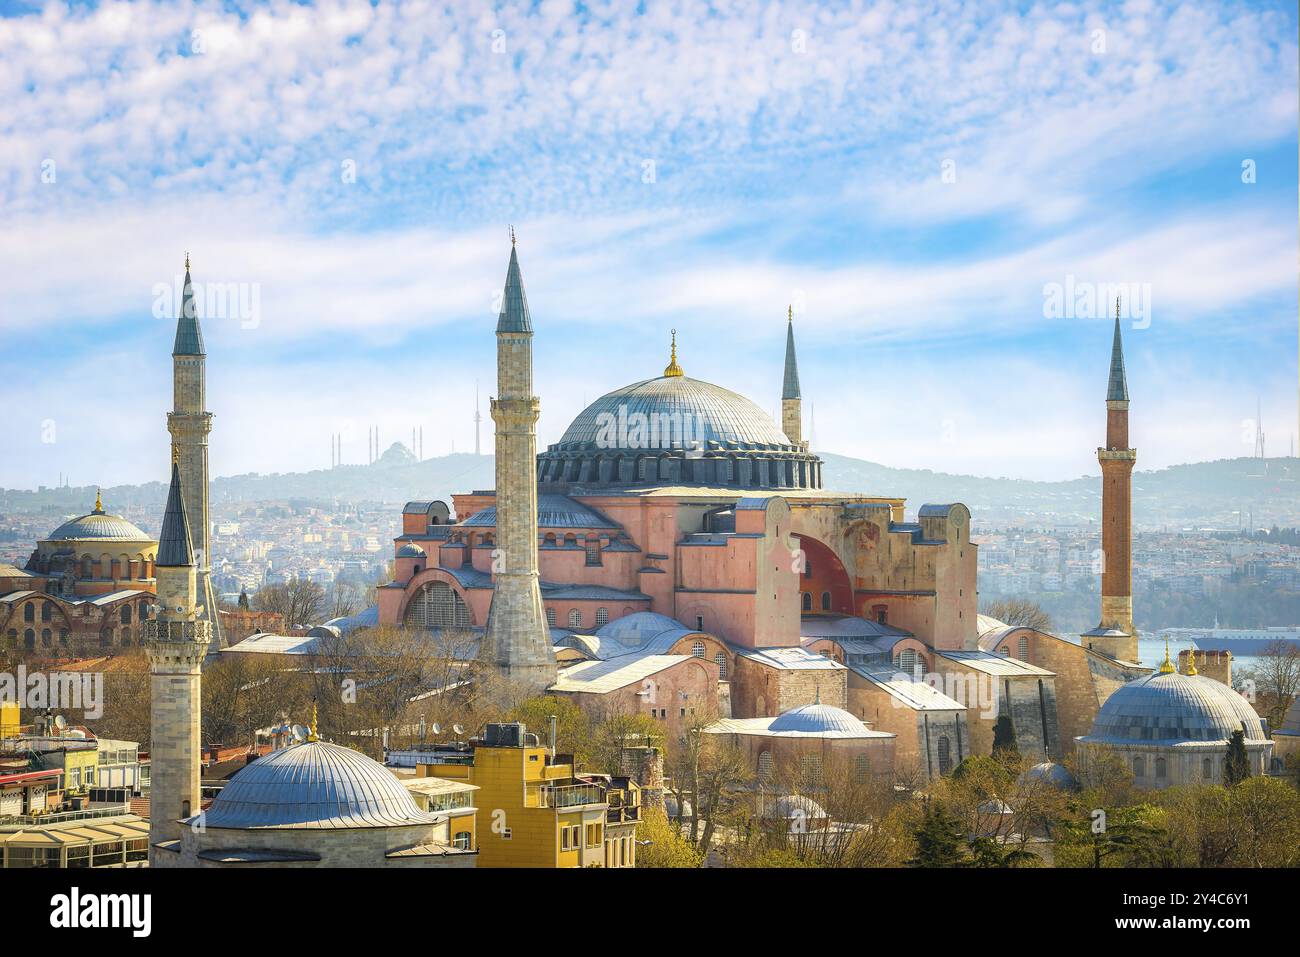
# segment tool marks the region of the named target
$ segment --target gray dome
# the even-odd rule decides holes
[[[628,417],[634,414],[679,416],[684,420],[689,417],[694,438],[700,440],[703,446],[712,441],[725,446],[760,446],[789,447],[789,440],[771,418],[749,399],[716,385],[684,376],[665,376],[628,385],[600,397],[575,418],[560,440],[561,448],[568,445],[597,446],[604,415],[610,415],[618,422],[622,409]],[[683,443],[674,441],[670,447],[681,448]]]
[[[47,541],[100,540],[144,542],[154,543],[153,539],[125,518],[100,511],[96,511],[63,523],[45,540]]]
[[[1042,762],[1031,767],[1021,774],[1018,781],[1022,786],[1033,782],[1044,781],[1062,790],[1074,790],[1077,786],[1077,782],[1073,774],[1061,764],[1050,762]]]
[[[404,557],[415,558],[426,557],[426,551],[420,546],[413,542],[407,542],[398,549],[397,553],[397,557]]]
[[[814,800],[804,795],[781,795],[763,808],[762,817],[766,819],[785,820],[823,820],[828,818],[826,811]]]
[[[1091,743],[1135,744],[1139,743],[1224,742],[1235,731],[1245,729],[1246,742],[1264,743],[1267,739],[1262,721],[1245,699],[1222,683],[1205,676],[1158,672],[1120,686],[1103,704],[1085,741]]]
[[[220,828],[310,828],[330,829],[388,827],[435,823],[437,817],[419,810],[405,787],[383,765],[353,749],[317,741],[290,746],[256,760],[234,775],[204,814],[204,826]]]
[[[811,704],[788,710],[775,719],[769,726],[769,730],[775,732],[796,732],[812,734],[838,733],[842,735],[868,736],[868,730],[862,721],[856,718],[850,713],[837,707],[821,704]]]

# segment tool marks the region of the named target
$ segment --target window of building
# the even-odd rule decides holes
[[[47,601],[41,603],[41,622],[49,622],[52,618],[52,604]]]
[[[29,603],[24,606],[24,622],[31,623],[35,621],[35,604]]]
[[[900,671],[912,676],[915,676],[918,660],[917,652],[913,649],[903,649],[896,658],[896,665]]]
[[[868,779],[870,772],[870,761],[868,756],[864,754],[859,754],[855,759],[855,774],[859,782],[863,782]]]
[[[586,846],[590,848],[600,846],[603,842],[603,827],[598,823],[588,823],[586,826]]]
[[[813,601],[811,593],[805,591],[802,595],[802,610],[805,612],[811,612],[813,607]]]
[[[938,761],[940,774],[946,774],[950,772],[952,768],[952,761],[950,741],[948,737],[945,735],[939,737],[937,745]]]
[[[815,754],[808,754],[801,758],[800,766],[802,783],[805,787],[819,787],[822,780],[822,769],[820,757]]]
[[[722,652],[717,652],[714,658],[719,670],[719,680],[725,680],[727,676],[727,662],[726,655]]]
[[[692,653],[694,657],[703,658],[706,652],[705,645],[699,641],[693,642]]]
[[[1145,774],[1145,766],[1143,758],[1140,756],[1135,756],[1132,763],[1134,775],[1139,778],[1143,777]]]
[[[883,607],[876,609],[876,619],[879,624],[887,624],[887,609]]]
[[[1157,778],[1162,779],[1167,777],[1167,762],[1165,758],[1157,758],[1155,761],[1155,772]]]
[[[468,606],[460,594],[445,582],[433,581],[423,585],[408,608],[405,618],[406,625],[422,628],[461,628],[471,626],[472,622]]]
[[[1018,653],[1017,657],[1022,661],[1027,661],[1029,656],[1028,637],[1022,635],[1018,641]]]
[[[604,607],[599,607],[596,612],[595,620],[597,628],[602,627],[608,623],[609,619],[608,609]]]
[[[582,616],[580,610],[575,608],[570,610],[568,618],[569,627],[574,628],[580,627],[582,623]]]
[[[132,618],[130,605],[124,605],[120,610],[120,620],[122,624],[130,624]]]
[[[770,750],[764,750],[759,755],[757,769],[759,778],[764,781],[770,781],[773,773],[773,758]]]
[[[468,831],[459,831],[454,836],[452,840],[452,846],[462,850],[472,850],[472,833]]]
[[[652,460],[647,456],[640,458],[637,462],[637,478],[640,480],[648,479]]]
[[[1202,762],[1202,775],[1203,779],[1208,780],[1212,778],[1213,774],[1213,762],[1211,758],[1204,758]]]
[[[822,593],[821,600],[821,610],[828,613],[831,609],[831,594],[828,590]]]
[[[557,621],[556,612],[554,608],[548,607],[546,610],[546,618],[550,627],[556,627]]]
[[[697,614],[696,619],[696,630],[703,631],[704,629],[704,621],[703,616]]]
[[[35,646],[35,634],[34,630],[29,628],[24,631],[24,645],[29,650],[34,650]]]
[[[42,630],[41,637],[42,643],[44,646],[48,646],[52,645],[52,633],[50,629],[47,628]]]
[[[586,562],[586,566],[599,566],[602,564],[600,544],[598,540],[588,540],[585,542]]]

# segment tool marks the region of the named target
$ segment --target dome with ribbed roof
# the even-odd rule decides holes
[[[1157,672],[1121,686],[1102,704],[1089,735],[1080,740],[1089,743],[1118,744],[1156,744],[1226,742],[1234,731],[1244,730],[1247,743],[1260,743],[1268,740],[1261,719],[1243,697],[1219,681],[1200,675],[1185,675],[1174,672]]]
[[[140,542],[152,542],[156,541],[124,517],[108,514],[99,508],[90,513],[68,521],[59,526],[44,541],[79,541],[94,540]]]
[[[824,734],[831,733],[843,736],[859,735],[868,736],[868,730],[862,721],[843,709],[828,705],[817,703],[794,708],[785,712],[771,722],[768,729],[773,732],[796,732],[810,734]]]
[[[327,829],[395,827],[436,823],[437,817],[419,810],[406,788],[381,764],[353,749],[321,741],[310,741],[273,752],[252,762],[232,777],[203,815],[206,828],[312,828]]]
[[[426,557],[426,552],[424,548],[413,542],[407,542],[399,548],[396,554],[398,558],[419,558]]]

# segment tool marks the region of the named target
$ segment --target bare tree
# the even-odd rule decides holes
[[[1238,677],[1254,682],[1254,704],[1257,711],[1267,718],[1271,727],[1276,728],[1281,726],[1290,707],[1300,693],[1300,644],[1276,640],[1269,643],[1256,661],[1255,668],[1243,669]]]
[[[282,616],[287,630],[299,625],[310,625],[316,622],[326,606],[325,593],[322,587],[309,579],[295,577],[282,584],[268,586],[260,590],[254,599],[258,610],[275,612]]]
[[[1026,599],[1007,598],[992,601],[985,604],[982,614],[995,618],[1009,625],[1029,628],[1049,634],[1054,627],[1051,617],[1040,605]]]

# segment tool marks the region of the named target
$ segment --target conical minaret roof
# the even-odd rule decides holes
[[[1124,362],[1118,307],[1115,322],[1107,397],[1107,401],[1129,401]]]
[[[171,482],[162,525],[155,564],[159,567],[187,567],[195,564],[188,521],[181,489],[178,464],[174,461],[172,465]]]
[[[187,254],[185,262],[185,273],[181,308],[173,350],[173,356],[191,355],[202,356],[205,352],[194,299],[189,268],[189,258]]]
[[[531,321],[525,295],[512,232],[512,246],[504,292],[503,302],[496,331],[500,333],[532,333]]]
[[[801,395],[793,333],[792,314],[792,306],[788,311],[787,339],[786,343],[782,399],[800,399]]]

